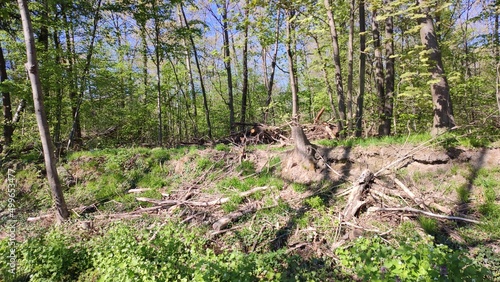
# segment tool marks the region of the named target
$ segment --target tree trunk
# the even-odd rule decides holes
[[[353,125],[353,93],[353,48],[354,32],[355,4],[355,0],[350,0],[349,26],[348,49],[348,66],[347,89],[347,99],[348,97],[347,107],[348,131],[352,133]]]
[[[330,80],[328,74],[326,63],[321,51],[321,50],[317,37],[313,36],[313,38],[316,44],[317,48],[316,48],[319,59],[321,62],[322,71],[325,84],[331,108],[334,115],[337,120],[337,126],[339,127],[341,126],[340,122],[341,122],[338,110],[333,98],[333,89],[330,83]]]
[[[56,114],[56,124],[54,130],[54,141],[56,148],[57,153],[56,157],[58,158],[62,147],[61,138],[61,128],[62,110],[63,104],[62,106],[63,92],[63,85],[57,83],[56,88]],[[59,31],[55,30],[53,34],[54,43],[56,51],[56,55],[55,60],[56,64],[62,64],[61,55],[62,51],[59,40]]]
[[[27,60],[26,68],[30,79],[32,88],[35,112],[43,149],[47,177],[56,209],[56,218],[58,223],[61,223],[69,217],[69,215],[62,191],[56,168],[53,145],[50,136],[49,128],[46,117],[43,101],[43,96],[41,90],[41,85],[35,47],[34,36],[26,0],[18,0],[19,7],[21,15],[26,46]]]
[[[278,9],[277,14],[276,22],[275,41],[274,52],[271,61],[271,71],[268,84],[267,85],[267,95],[266,106],[264,116],[264,123],[268,123],[268,117],[272,100],[272,91],[274,83],[275,69],[276,69],[278,52],[279,44],[279,33],[280,27],[281,9]],[[263,60],[267,59],[264,56]]]
[[[376,8],[374,8],[372,16],[372,32],[374,48],[375,68],[375,81],[376,91],[379,98],[378,112],[380,123],[379,121],[378,134],[380,136],[384,136],[385,134],[384,126],[386,118],[384,112],[385,99],[384,80],[384,70],[381,47],[381,41],[380,37],[379,24],[376,18],[378,13]]]
[[[12,137],[14,129],[12,119],[12,112],[11,103],[10,92],[6,91],[2,91],[3,116],[3,135],[5,144],[3,145],[6,147],[10,146],[12,142]],[[3,54],[3,50],[0,45],[0,83],[2,83],[8,79],[7,74],[6,66],[6,62]],[[0,152],[3,152],[3,147],[0,147]]]
[[[499,1],[496,1],[494,7],[495,14],[494,27],[494,52],[495,56],[496,74],[496,96],[498,109],[500,115],[500,55],[499,48],[500,44],[499,35],[499,12],[497,11],[498,7]]]
[[[193,74],[189,49],[188,44],[185,38],[183,38],[183,47],[186,49],[185,54],[185,61],[188,75],[189,79],[189,92],[191,96],[193,112],[192,116],[193,118],[193,133],[194,137],[198,138],[198,127],[197,123],[198,119],[197,106],[196,92],[195,87]],[[178,6],[178,11],[179,25],[183,27],[183,21],[181,9],[181,5]]]
[[[295,39],[295,24],[292,22],[295,14],[295,10],[287,10],[287,19],[286,23],[287,37],[286,48],[289,67],[289,73],[290,85],[292,96],[292,121],[298,121],[299,119],[298,112],[299,108],[298,103],[298,86],[296,66],[295,59],[296,48]]]
[[[340,56],[340,52],[338,42],[338,37],[335,23],[333,13],[330,6],[329,0],[324,0],[324,4],[327,12],[328,21],[330,29],[331,36],[335,69],[335,77],[336,89],[338,97],[338,103],[340,119],[341,119],[339,130],[341,136],[345,136],[344,127],[345,129],[346,115],[346,107],[345,100],[341,67]]]
[[[241,113],[240,122],[242,124],[240,128],[242,132],[245,128],[244,124],[246,121],[247,99],[248,95],[248,34],[249,26],[248,22],[249,14],[249,0],[245,0],[245,7],[244,11],[245,15],[244,32],[243,55],[242,61],[243,69],[242,73],[243,77],[242,90]]]
[[[364,102],[365,84],[366,55],[365,53],[366,45],[366,37],[365,32],[366,28],[365,19],[365,5],[364,0],[359,0],[359,28],[360,44],[359,67],[359,92],[357,98],[356,123],[356,128],[355,137],[361,137],[362,133],[363,107]]]
[[[204,108],[205,112],[205,116],[207,124],[207,133],[210,140],[211,141],[213,141],[211,124],[209,111],[206,91],[205,88],[203,79],[203,75],[201,69],[198,57],[197,49],[195,44],[193,36],[190,34],[189,38],[193,49],[195,62],[197,69],[200,81],[200,85],[202,93],[203,99]],[[189,30],[189,23],[185,14],[182,4],[181,5],[181,10],[185,25]]]
[[[72,109],[73,113],[73,124],[67,146],[68,150],[74,140],[77,145],[82,145],[81,134],[80,120],[79,113],[84,94],[86,90],[86,84],[90,68],[91,61],[93,54],[94,45],[97,33],[97,31],[102,0],[98,0],[97,5],[94,16],[93,22],[93,26],[91,35],[91,39],[88,50],[86,56],[86,60],[84,68],[82,75],[80,86],[80,93],[78,99]],[[75,50],[73,45],[73,52]],[[75,80],[76,83],[76,77]]]
[[[233,93],[233,87],[231,65],[231,60],[229,36],[228,25],[228,8],[229,2],[224,1],[222,8],[222,15],[223,41],[224,59],[224,63],[226,71],[227,76],[228,98],[229,118],[230,132],[233,133],[235,128],[234,100]]]
[[[426,2],[422,0],[419,0],[418,3],[421,7],[423,13],[422,17],[418,18],[418,22],[420,25],[420,36],[422,44],[424,45],[429,52],[429,71],[430,71],[433,83],[431,85],[431,92],[433,103],[433,113],[434,111],[433,126],[431,131],[431,135],[435,136],[451,128],[455,127],[455,123],[453,114],[451,98],[449,91],[449,86],[446,78],[441,55],[432,17],[431,16]]]
[[[384,112],[383,135],[387,136],[391,134],[391,124],[393,113],[394,94],[395,82],[395,68],[394,49],[393,26],[393,17],[389,16],[385,21],[385,54],[386,60],[385,67],[386,65],[385,82],[385,95]],[[384,5],[386,6],[390,5],[390,0],[386,0]]]
[[[162,108],[161,82],[160,49],[160,39],[159,41],[160,34],[159,23],[157,18],[154,22],[155,34],[155,60],[157,79],[157,109],[158,131],[158,138],[157,142],[159,147],[162,147],[163,143],[163,131]],[[153,4],[153,9],[155,8]]]

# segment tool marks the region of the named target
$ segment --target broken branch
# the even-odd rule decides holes
[[[368,207],[368,212],[384,212],[397,211],[401,212],[418,213],[432,217],[443,219],[452,220],[457,220],[462,221],[479,224],[482,224],[482,222],[476,220],[459,217],[442,215],[429,212],[409,207],[399,208],[388,208],[374,207],[370,207],[369,209]]]

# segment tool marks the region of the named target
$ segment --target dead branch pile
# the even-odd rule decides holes
[[[247,127],[246,129],[232,134],[229,136],[221,139],[216,142],[219,143],[228,144],[245,145],[270,144],[285,142],[289,139],[286,137],[287,133],[281,128],[276,126],[271,126],[258,123],[245,124],[238,123],[234,125]]]

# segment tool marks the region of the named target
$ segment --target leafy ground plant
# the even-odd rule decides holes
[[[488,270],[480,266],[460,252],[452,250],[445,245],[433,243],[433,237],[416,237],[410,238],[403,242],[399,242],[399,246],[392,246],[379,237],[365,238],[358,238],[351,247],[337,249],[336,253],[339,257],[342,265],[347,271],[359,277],[364,281],[479,281],[485,281],[491,274]]]

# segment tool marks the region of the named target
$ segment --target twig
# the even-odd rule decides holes
[[[134,188],[136,189],[131,189],[126,192],[128,193],[140,193],[151,190],[150,188]]]
[[[475,220],[465,218],[461,217],[449,216],[437,214],[421,210],[415,209],[410,207],[396,208],[386,208],[374,207],[370,207],[369,209],[368,207],[368,212],[377,212],[375,211],[382,212],[397,211],[414,213],[418,213],[437,218],[451,220],[458,220],[472,223],[481,224],[482,224],[482,222]]]
[[[203,207],[223,204],[230,201],[231,197],[226,197],[206,202],[193,201],[177,200],[161,200],[141,197],[137,197],[136,200],[142,202],[147,202],[152,203],[159,206],[184,205],[197,206],[203,206]],[[238,195],[241,197],[246,197],[254,193],[265,190],[269,188],[269,186],[264,186],[262,187],[256,187],[250,190],[243,192]]]

